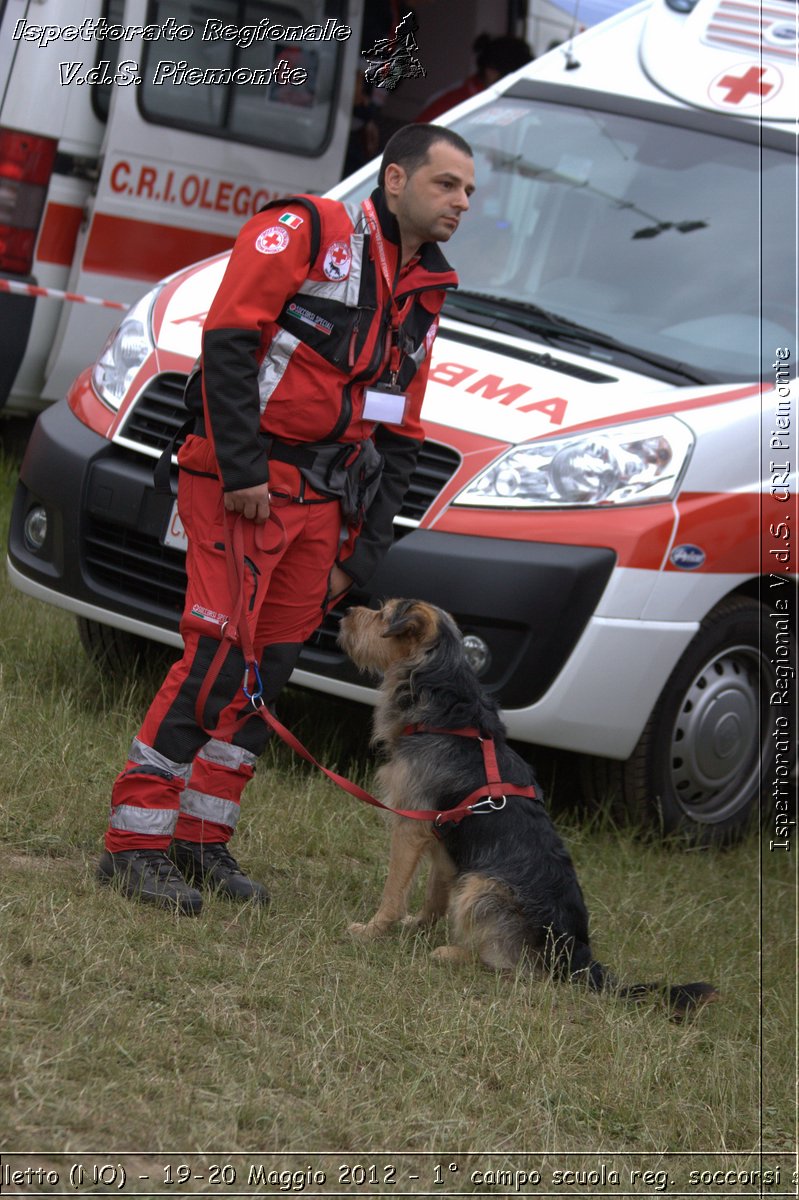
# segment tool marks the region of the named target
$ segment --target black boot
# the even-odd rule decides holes
[[[269,903],[270,898],[266,888],[246,875],[229,851],[225,843],[199,843],[174,840],[170,852],[174,861],[188,882],[205,885],[220,895],[239,901],[253,900],[264,905]]]
[[[113,883],[128,897],[171,909],[183,915],[195,915],[201,911],[202,897],[199,891],[189,886],[166,853],[162,850],[148,849],[135,849],[113,853],[104,850],[98,863],[97,876],[101,883]]]

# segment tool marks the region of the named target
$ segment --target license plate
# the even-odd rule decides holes
[[[174,501],[168,524],[166,529],[162,538],[162,544],[185,552],[187,548],[187,536],[182,522],[178,513],[177,501]]]

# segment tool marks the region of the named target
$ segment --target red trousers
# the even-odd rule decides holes
[[[225,842],[231,837],[239,815],[241,795],[270,732],[242,692],[245,664],[240,649],[232,644],[207,699],[204,724],[209,729],[231,725],[234,719],[252,712],[252,718],[233,736],[210,735],[196,722],[196,700],[221,640],[222,628],[232,608],[225,555],[226,529],[223,496],[218,480],[181,470],[177,506],[188,537],[186,599],[180,629],[185,644],[182,658],[172,666],[132,743],[129,760],[114,784],[106,848],[112,852],[142,848],[166,849],[173,838],[196,842]],[[253,582],[252,630],[256,660],[260,661],[265,703],[272,705],[290,675],[303,644],[323,618],[329,573],[337,555],[341,536],[341,516],[338,502],[276,502],[285,533],[285,545],[274,555],[267,552],[281,537],[274,523],[259,527],[245,520],[246,560]],[[288,497],[300,494],[297,469],[283,463],[271,463],[270,490]]]

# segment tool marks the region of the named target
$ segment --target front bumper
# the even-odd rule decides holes
[[[154,492],[151,461],[95,433],[75,417],[65,401],[46,409],[37,422],[21,467],[9,534],[10,577],[22,589],[80,614],[164,641],[176,641],[185,583],[184,554],[162,543],[172,509],[172,497]],[[484,639],[492,657],[482,680],[506,709],[537,703],[557,678],[595,610],[616,562],[613,550],[460,535],[416,528],[397,540],[371,583],[369,592],[350,595],[349,603],[372,603],[384,597],[402,595],[425,599],[449,610],[465,631]],[[335,613],[305,646],[299,667],[305,682],[357,685],[359,674],[335,642],[337,622]],[[48,512],[48,534],[43,548],[36,552],[26,542],[22,526],[27,512],[40,503]]]
[[[368,596],[353,595],[350,602],[372,604],[385,598],[401,596],[426,600],[452,613],[465,635],[476,634],[489,647],[490,663],[480,679],[505,708],[530,704],[542,696],[559,673],[595,609],[613,569],[615,556],[611,550],[484,538],[419,529],[396,541],[370,583]],[[324,626],[308,641],[299,666],[323,677],[352,682],[359,680],[356,668],[334,643],[333,631]]]

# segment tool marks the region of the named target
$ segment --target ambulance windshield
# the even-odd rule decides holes
[[[499,311],[512,306],[514,327],[525,325],[521,310],[528,304],[598,333],[597,344],[580,351],[647,372],[647,363],[625,363],[612,344],[621,343],[652,357],[652,372],[658,375],[657,360],[669,360],[701,381],[758,378],[777,347],[790,343],[794,321],[792,257],[789,253],[795,166],[791,155],[742,141],[672,125],[584,108],[501,97],[454,124],[474,149],[477,192],[445,254],[459,272],[462,292],[491,298]],[[471,319],[467,299],[456,294],[445,309],[462,321]],[[526,329],[538,341],[545,333],[532,311]],[[564,347],[575,342],[574,330],[562,332]]]
[[[478,187],[471,208],[445,252],[459,273],[463,290],[534,305],[642,351],[683,364],[704,379],[756,378],[776,347],[790,342],[794,316],[790,228],[795,168],[791,156],[750,143],[632,117],[503,97],[455,125],[474,149]],[[614,358],[606,345],[596,346],[597,358]]]

